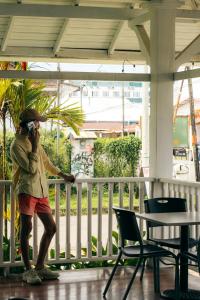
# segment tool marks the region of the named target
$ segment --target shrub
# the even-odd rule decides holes
[[[127,176],[127,177],[136,175],[136,170],[138,165],[141,146],[141,140],[131,135],[127,137],[113,138],[99,138],[95,141],[94,148],[94,171],[95,177],[120,177]]]

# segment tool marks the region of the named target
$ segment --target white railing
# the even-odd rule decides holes
[[[127,207],[130,209],[139,209],[142,213],[143,209],[143,202],[146,188],[151,191],[153,182],[153,178],[110,178],[78,179],[75,185],[68,184],[64,185],[62,180],[48,180],[51,187],[51,195],[53,185],[55,203],[54,214],[57,227],[57,231],[55,237],[50,246],[51,250],[48,254],[47,263],[70,263],[83,261],[106,260],[115,258],[112,245],[113,241],[112,235],[112,231],[117,230],[115,220],[113,217],[112,205],[116,205],[122,207]],[[16,199],[13,192],[11,181],[0,181],[0,267],[6,267],[22,265],[22,261],[16,261],[16,219],[15,215],[16,209]],[[38,253],[39,243],[42,228],[36,215],[33,221],[33,236],[30,240],[30,244],[33,250],[33,262],[35,262]],[[10,215],[8,224],[9,258],[5,258],[5,244],[3,238],[5,228],[4,221],[4,210],[3,203],[5,192],[6,188],[7,199],[10,199],[9,209]],[[60,198],[64,196],[65,200],[64,216],[61,216]],[[74,193],[76,194],[76,206],[72,211],[71,204],[71,198]],[[86,209],[85,214],[82,214],[82,200],[86,201]],[[92,235],[96,237],[97,245],[94,244]],[[143,223],[140,221],[140,227],[143,231]],[[85,198],[82,196],[87,189],[87,194]],[[54,252],[54,258],[50,253]],[[82,248],[86,249],[84,254]],[[103,250],[107,249],[105,254]],[[95,245],[96,251],[93,250]],[[96,202],[96,207],[93,206]]]
[[[195,211],[200,212],[200,183],[196,182],[191,182],[179,180],[162,179],[158,180],[160,181],[162,192],[162,196],[176,197],[185,198],[187,201],[187,210],[192,212]],[[166,237],[179,236],[180,232],[179,231],[179,227],[174,227],[170,226],[172,227],[165,228],[165,232],[163,232],[163,236]],[[190,229],[190,236],[196,239],[199,239],[200,235],[200,226],[198,225],[193,225]]]
[[[143,212],[144,208],[143,201],[147,194],[153,198],[154,184],[161,189],[160,196],[181,197],[187,199],[188,211],[200,211],[200,183],[175,180],[146,178],[142,177],[140,178],[110,178],[78,179],[74,185],[66,184],[61,180],[49,180],[51,194],[50,198],[54,197],[55,207],[53,211],[57,227],[57,232],[50,246],[51,251],[49,251],[46,262],[51,264],[56,263],[63,264],[83,261],[106,260],[114,259],[116,256],[113,252],[112,242],[113,244],[112,230],[117,231],[116,222],[112,209],[113,205],[125,207]],[[0,181],[0,267],[6,267],[22,265],[22,261],[16,261],[17,252],[16,243],[16,199],[13,192],[11,181]],[[35,216],[33,220],[33,235],[30,239],[30,244],[33,251],[33,262],[35,262],[38,252],[40,239],[42,232],[42,227],[38,218]],[[3,237],[5,229],[4,218],[4,209],[3,202],[6,188],[6,195],[7,193],[9,217],[7,232],[8,232],[9,250],[5,250],[5,241]],[[166,227],[161,232],[161,236],[166,238],[179,235],[179,228],[173,227]],[[199,226],[191,226],[191,233],[194,238],[199,238],[200,231]],[[60,201],[63,196],[65,205],[63,214],[60,204]],[[72,197],[76,197],[76,205],[72,208]],[[141,232],[145,226],[140,219],[139,223]],[[82,212],[84,200],[86,202],[84,214]],[[95,245],[93,236],[95,236],[97,245]],[[9,257],[5,257],[5,253],[9,253]],[[85,250],[83,254],[82,247]],[[52,258],[52,250],[54,254]]]

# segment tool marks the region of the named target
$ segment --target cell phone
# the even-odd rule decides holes
[[[36,127],[34,121],[29,122],[27,124],[27,128],[29,132],[32,132]]]

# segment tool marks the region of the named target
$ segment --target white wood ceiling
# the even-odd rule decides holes
[[[136,25],[143,25],[146,32],[149,36],[150,25],[147,17],[142,22],[138,16],[148,13],[148,9],[143,6],[146,2],[151,4],[152,1],[128,0],[74,0],[70,1],[66,0],[62,0],[58,1],[54,0],[0,0],[0,60],[61,61],[75,61],[79,62],[92,61],[121,61],[128,60],[134,63],[140,63],[145,62],[145,57],[141,50],[140,44],[134,30],[128,26],[128,19],[136,20]],[[184,50],[200,33],[200,0],[188,0],[184,1],[180,0],[181,5],[178,10],[176,21],[176,52],[178,53]],[[195,55],[195,59],[198,59],[198,55]],[[56,10],[57,6],[60,10]]]

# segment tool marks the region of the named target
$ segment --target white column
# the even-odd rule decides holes
[[[143,85],[142,92],[143,90],[142,99],[143,108],[142,121],[142,166],[144,169],[144,176],[147,176],[147,172],[145,171],[149,170],[149,82],[144,82]],[[147,64],[144,68],[144,73],[148,73],[148,67]]]
[[[162,177],[171,178],[172,176],[172,139],[173,121],[172,123],[173,115],[173,81],[172,72],[174,72],[175,52],[175,17],[176,1],[172,0],[163,0],[161,4],[152,4],[150,10],[151,25],[150,36],[150,50],[151,82],[150,111],[150,176],[158,178]]]

